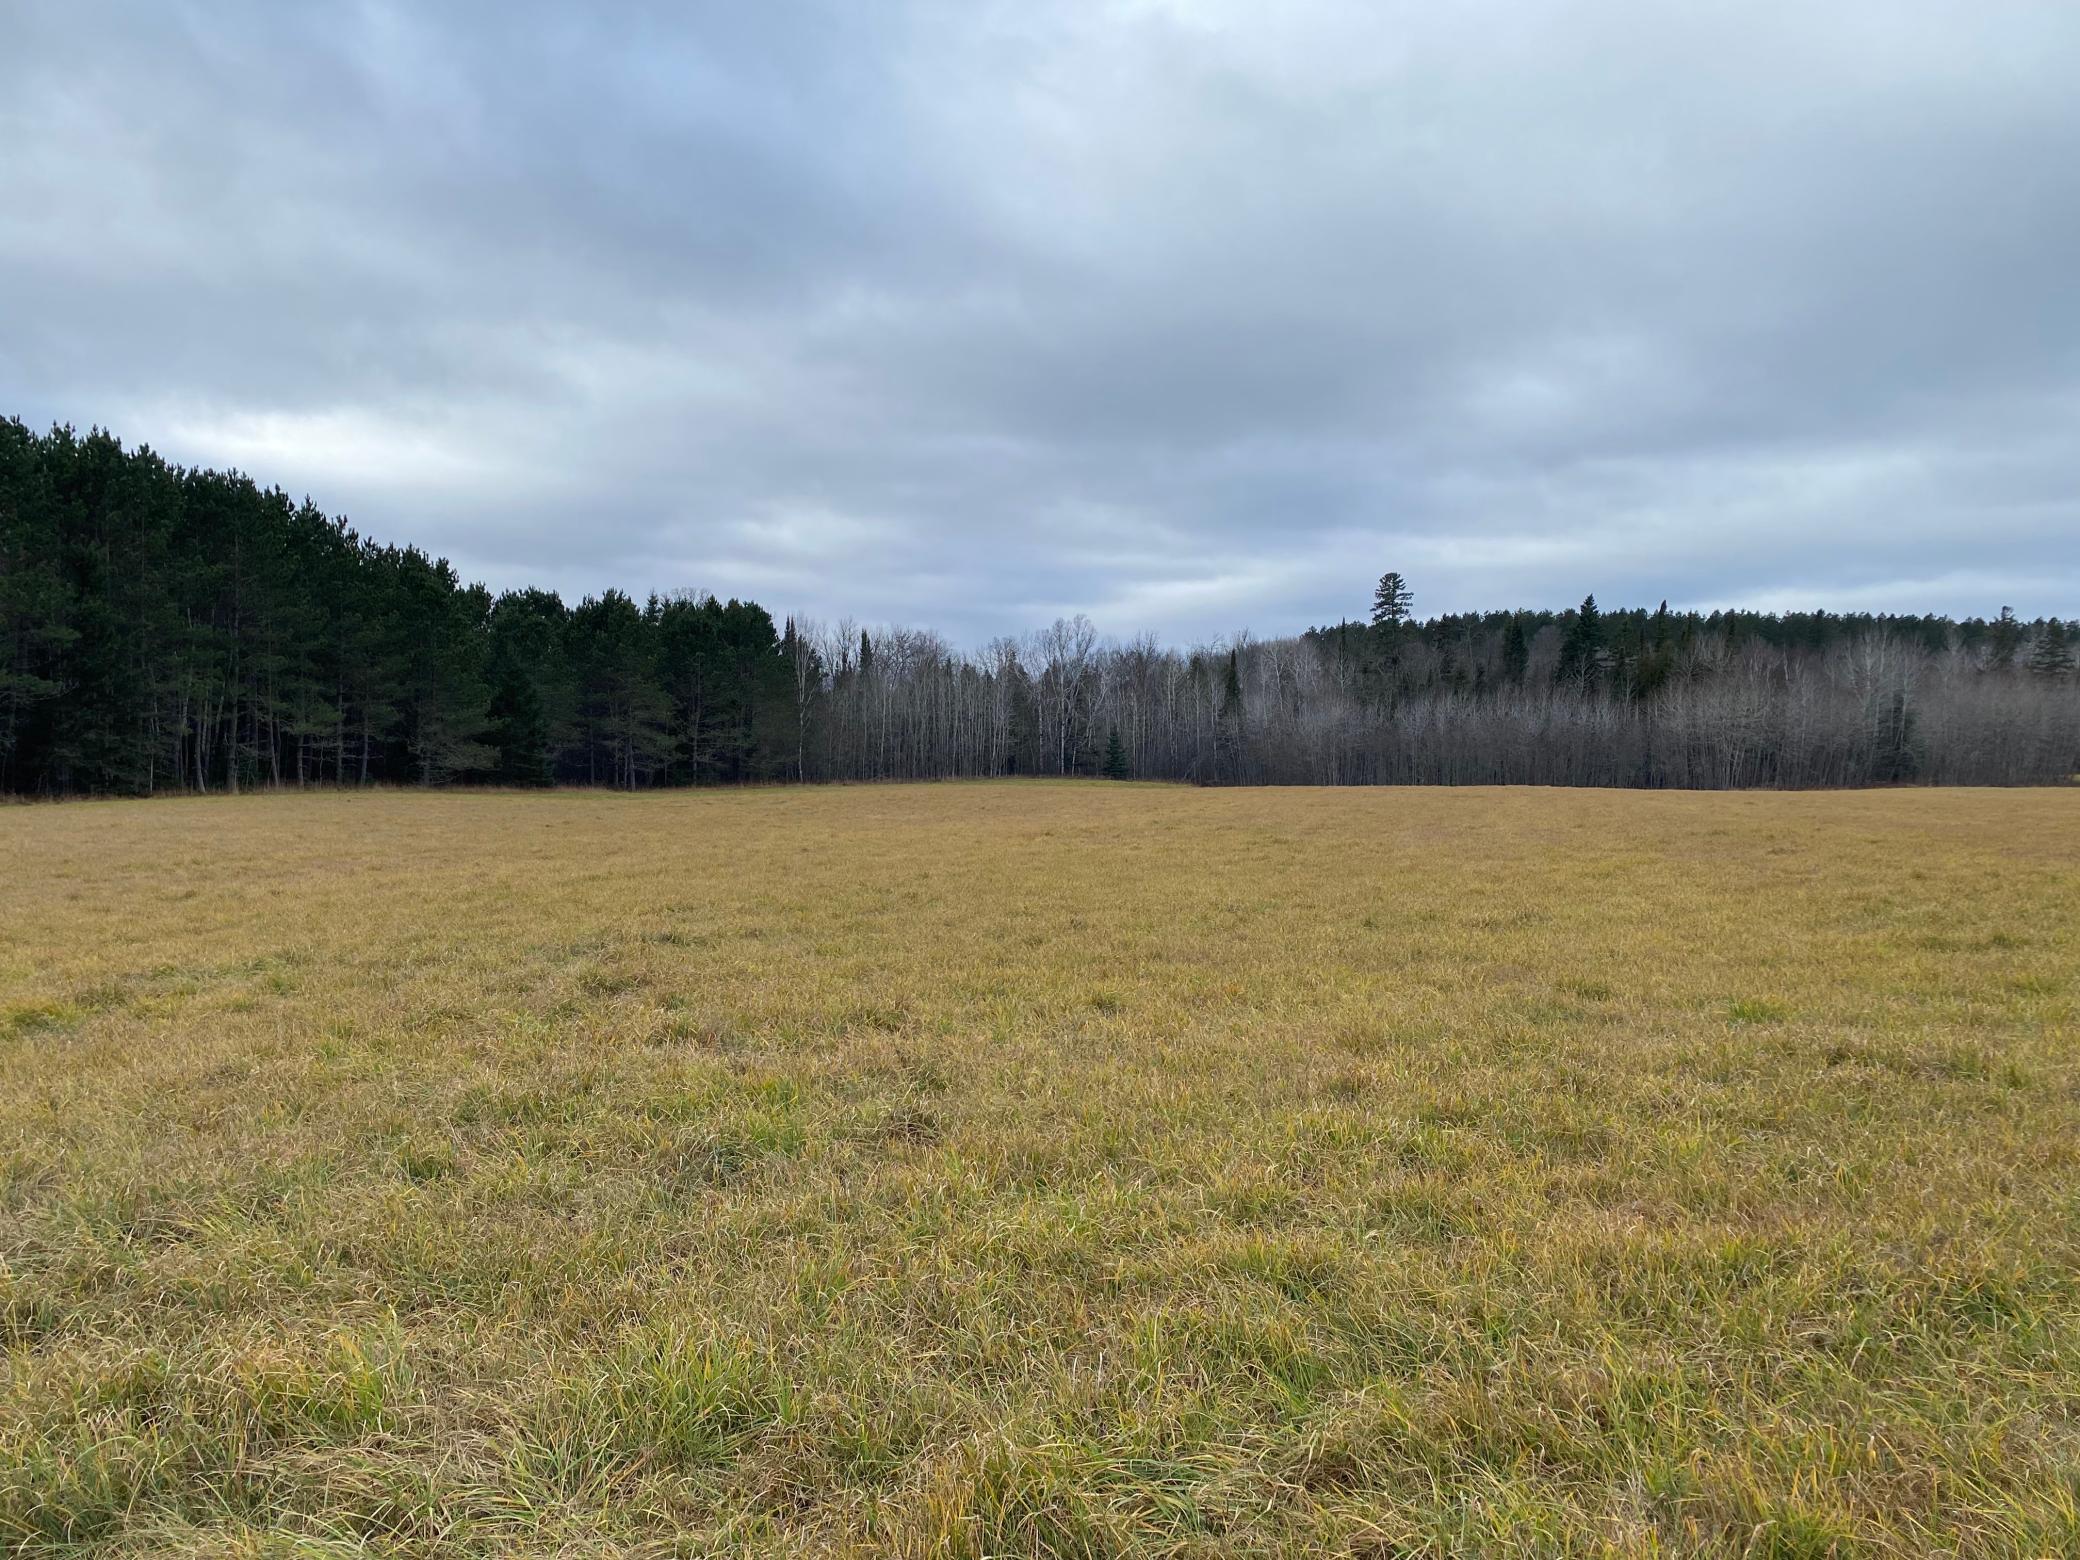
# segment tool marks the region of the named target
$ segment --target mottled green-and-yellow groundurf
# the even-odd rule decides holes
[[[2067,1554],[2080,1550],[2080,791],[1688,794],[1497,791],[1207,791],[1101,783],[1011,783],[698,794],[322,794],[16,808],[0,814],[0,1547],[27,1554],[564,1555]]]

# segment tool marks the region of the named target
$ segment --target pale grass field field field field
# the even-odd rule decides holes
[[[2080,791],[1697,794],[1504,790],[1199,790],[1134,784],[1010,782],[666,794],[299,794],[0,809],[0,1546],[18,1554],[1178,1556],[2080,1554]]]

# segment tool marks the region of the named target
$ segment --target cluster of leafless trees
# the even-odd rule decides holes
[[[1362,625],[1179,652],[1147,638],[1109,644],[1082,617],[966,655],[930,632],[793,623],[785,640],[799,679],[797,775],[810,779],[877,779],[1116,772],[1213,784],[1511,783],[1702,788],[1815,787],[1903,783],[2012,785],[2066,782],[2080,766],[2080,685],[2067,656],[2033,651],[2028,629],[2003,650],[1999,628],[1978,637],[1918,620],[1841,624],[1821,636],[1756,633],[1755,620],[1612,614],[1585,652],[1572,642],[1582,619],[1572,612],[1525,624],[1520,614],[1412,626],[1391,643]],[[2064,645],[2066,625],[2036,626],[2035,636]]]

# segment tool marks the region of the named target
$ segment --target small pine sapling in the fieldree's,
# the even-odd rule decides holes
[[[1115,725],[1110,730],[1102,771],[1105,778],[1115,780],[1126,780],[1132,775],[1127,755],[1118,729]]]

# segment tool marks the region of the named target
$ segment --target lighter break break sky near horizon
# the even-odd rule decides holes
[[[1191,640],[1361,616],[1383,568],[1409,576],[1421,611],[1613,602],[2080,614],[2080,5],[2070,0],[1742,0],[1738,3],[910,0],[568,5],[0,0],[0,414],[105,427],[187,464],[234,465],[491,584],[748,594],[775,611],[932,626],[969,645],[1083,610],[1106,632]]]

